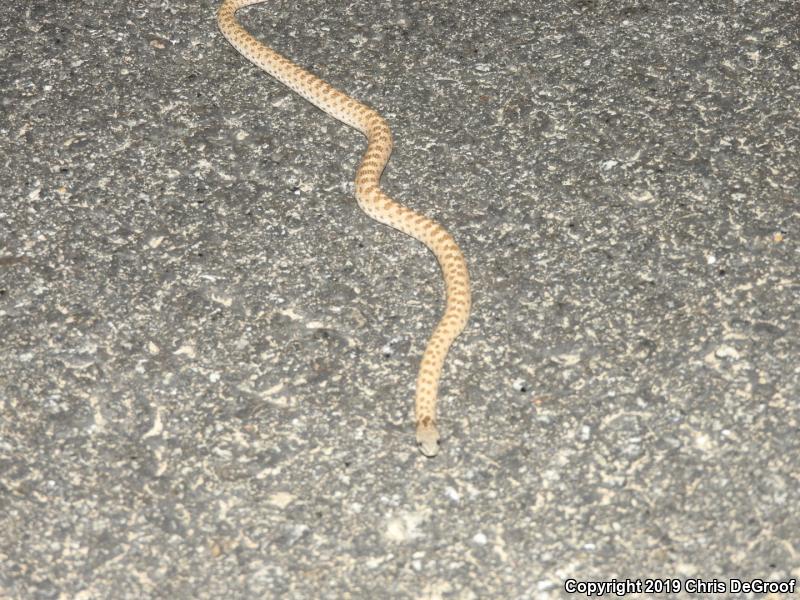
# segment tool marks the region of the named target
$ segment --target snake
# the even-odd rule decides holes
[[[267,0],[224,0],[217,13],[217,23],[222,34],[242,56],[327,114],[362,133],[367,138],[367,146],[356,172],[355,181],[355,197],[360,208],[372,219],[402,232],[422,242],[435,256],[441,269],[445,287],[445,310],[433,331],[423,352],[416,381],[415,398],[416,443],[421,453],[427,457],[437,456],[440,448],[440,435],[437,423],[437,399],[440,381],[446,357],[454,341],[464,329],[468,321],[471,305],[470,280],[466,260],[454,238],[437,222],[393,200],[380,188],[380,180],[393,148],[392,133],[386,120],[375,110],[345,94],[256,39],[236,19],[236,13],[240,8],[262,3]]]

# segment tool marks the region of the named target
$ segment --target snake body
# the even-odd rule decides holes
[[[471,304],[469,276],[465,259],[453,237],[438,223],[394,201],[380,189],[380,178],[392,152],[392,135],[387,122],[374,110],[341,92],[255,39],[235,19],[235,12],[243,7],[264,2],[266,0],[225,0],[218,12],[218,28],[236,50],[258,67],[331,116],[363,133],[369,142],[355,176],[355,195],[360,208],[374,220],[392,227],[421,241],[434,253],[442,270],[446,293],[446,306],[444,314],[435,328],[423,353],[416,383],[415,410],[417,444],[421,452],[428,457],[435,456],[440,448],[436,417],[436,407],[439,382],[445,359],[451,345],[467,324]]]

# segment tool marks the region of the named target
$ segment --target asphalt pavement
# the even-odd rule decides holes
[[[259,38],[381,113],[393,128],[396,149],[382,180],[391,196],[445,224],[467,256],[473,284],[473,316],[448,357],[441,388],[442,451],[425,459],[413,444],[413,387],[421,351],[442,309],[443,286],[435,259],[420,243],[369,219],[354,203],[352,178],[365,140],[247,63],[216,31],[216,1],[74,2],[33,0],[4,6],[0,23],[0,599],[278,598],[552,599],[570,597],[764,598],[791,592],[800,576],[800,17],[797,2],[610,2],[601,0],[272,2],[242,11],[241,20]]]

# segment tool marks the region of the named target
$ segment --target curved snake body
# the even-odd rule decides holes
[[[401,231],[424,243],[435,255],[442,270],[446,291],[446,308],[429,341],[422,358],[416,384],[415,411],[417,444],[425,456],[435,456],[439,449],[439,435],[436,422],[436,405],[439,382],[445,358],[452,343],[467,324],[471,303],[469,277],[465,259],[454,239],[440,224],[392,200],[380,189],[380,178],[392,152],[392,138],[389,126],[377,112],[334,88],[255,39],[234,18],[239,8],[264,2],[266,0],[225,0],[218,12],[218,25],[224,36],[244,57],[328,114],[363,133],[367,137],[368,146],[356,173],[355,192],[359,206],[371,218]]]

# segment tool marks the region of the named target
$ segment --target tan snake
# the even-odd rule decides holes
[[[462,331],[468,319],[471,304],[469,276],[465,259],[453,237],[438,223],[392,200],[380,188],[380,178],[392,152],[392,138],[389,126],[377,112],[334,88],[255,39],[234,19],[238,8],[260,3],[267,0],[225,0],[218,12],[218,26],[225,37],[243,56],[319,108],[340,121],[358,130],[367,137],[368,146],[356,173],[355,194],[360,208],[373,219],[397,229],[421,241],[434,253],[442,270],[446,291],[446,308],[429,341],[422,357],[416,384],[415,410],[417,443],[422,453],[430,458],[439,451],[439,436],[436,419],[437,392],[445,358],[453,341]]]

